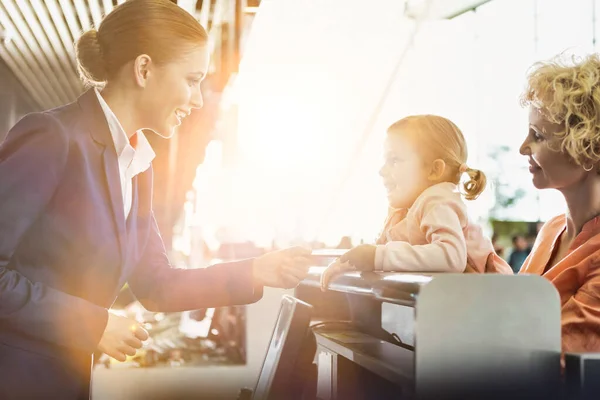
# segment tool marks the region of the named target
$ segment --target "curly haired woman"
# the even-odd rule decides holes
[[[520,153],[528,157],[534,186],[539,189],[555,189],[561,192],[565,199],[567,207],[566,213],[555,217],[547,222],[541,230],[531,253],[519,272],[544,276],[554,284],[560,294],[562,322],[562,347],[564,352],[600,352],[600,56],[591,55],[583,59],[572,59],[567,62],[558,59],[536,64],[528,78],[527,87],[522,97],[522,104],[530,108],[528,134],[520,149]]]

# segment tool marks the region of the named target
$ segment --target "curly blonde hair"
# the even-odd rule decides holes
[[[437,115],[413,115],[404,118],[392,124],[388,129],[388,134],[404,133],[408,138],[414,142],[423,153],[429,155],[432,160],[438,158],[443,159],[450,170],[450,182],[458,184],[463,174],[467,174],[469,179],[463,183],[462,193],[467,200],[474,200],[482,193],[486,186],[487,178],[483,171],[466,167],[468,155],[466,140],[458,126],[448,119]],[[467,168],[462,170],[462,165]]]
[[[556,140],[553,144],[559,143],[559,147],[555,149],[569,155],[575,163],[581,166],[592,164],[597,164],[600,160],[600,58],[596,53],[583,58],[572,57],[566,58],[560,55],[548,61],[534,64],[528,76],[526,89],[521,98],[521,106],[533,106],[547,119],[551,122],[563,127],[553,134]]]

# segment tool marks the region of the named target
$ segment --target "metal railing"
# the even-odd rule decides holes
[[[328,285],[328,290],[370,297],[385,302],[407,306],[414,306],[418,294],[422,286],[430,282],[436,274],[385,272],[347,272],[334,277]],[[303,281],[302,285],[319,288],[321,276],[327,265],[341,255],[344,251],[335,250],[313,251],[314,266],[310,268],[308,277]]]

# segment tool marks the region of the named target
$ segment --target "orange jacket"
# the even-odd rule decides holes
[[[544,225],[539,233],[532,251],[521,268],[520,273],[533,274],[544,276],[553,283],[559,292],[561,303],[562,347],[564,352],[600,352],[600,217],[596,217],[586,223],[571,245],[566,256],[560,260],[549,270],[545,270],[554,250],[559,244],[560,235],[566,228],[566,216],[562,215],[553,218]]]

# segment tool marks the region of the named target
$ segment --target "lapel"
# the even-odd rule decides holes
[[[546,267],[552,255],[557,244],[558,239],[565,228],[565,217],[564,216],[559,216],[547,222],[539,233],[535,243],[528,257],[521,268],[520,273],[526,273],[539,275],[543,275]]]
[[[548,279],[552,280],[568,268],[579,264],[598,251],[600,242],[600,236],[598,236],[600,229],[600,217],[595,217],[584,224],[582,230],[572,242],[567,255],[544,274]],[[555,239],[555,243],[558,242],[558,237],[566,228],[566,220],[565,218],[564,226],[558,233]]]
[[[122,271],[121,279],[124,283],[130,274],[132,269],[136,267],[141,259],[147,245],[147,239],[150,231],[151,215],[151,199],[152,173],[151,169],[135,176],[132,183],[132,207],[128,218],[126,222],[127,236],[126,234],[127,246],[127,252],[124,267]]]
[[[93,89],[89,89],[83,95],[79,97],[78,102],[83,112],[87,127],[94,141],[103,146],[102,155],[102,159],[104,174],[103,179],[111,201],[112,211],[112,217],[116,233],[118,238],[121,263],[122,264],[124,260],[124,252],[126,244],[126,229],[124,213],[124,208],[118,162],[118,157],[115,149],[114,142],[107,123],[106,118],[95,93]]]
[[[152,164],[147,170],[140,174],[136,175],[137,181],[137,213],[138,217],[144,220],[149,219],[152,213],[153,180],[153,169]]]
[[[127,233],[126,237],[127,249],[125,261],[125,268],[124,273],[129,274],[129,268],[135,267],[140,258],[139,250],[140,246],[138,238],[138,225],[139,221],[138,217],[139,209],[139,204],[138,175],[132,179],[132,203],[131,210],[127,219],[126,220],[126,227]]]

